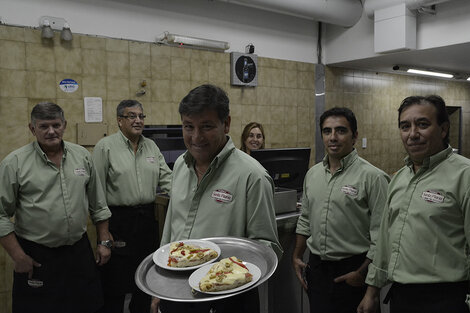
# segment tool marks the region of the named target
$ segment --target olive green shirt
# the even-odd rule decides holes
[[[186,239],[196,239],[221,236],[235,236],[258,240],[270,246],[279,257],[283,254],[278,238],[273,201],[274,186],[272,179],[261,165],[247,154],[235,148],[230,137],[223,149],[214,159],[199,184],[195,170],[193,157],[187,152],[178,158],[174,166],[172,186],[170,200],[161,243],[163,245],[174,241]]]
[[[102,139],[97,143],[93,151],[93,160],[109,206],[132,206],[141,204],[154,203],[157,192],[157,188],[159,185],[162,191],[168,192],[170,188],[171,176],[171,171],[165,161],[164,157],[153,140],[141,136],[138,145],[137,151],[135,154],[131,143],[128,138],[124,136],[122,132],[118,132]]]
[[[373,258],[375,251],[375,245],[383,209],[385,203],[387,186],[390,179],[388,175],[365,160],[359,157],[355,149],[341,160],[341,167],[332,175],[329,169],[328,156],[326,155],[322,163],[318,163],[307,172],[304,182],[301,215],[298,220],[296,233],[307,237],[307,246],[312,254],[320,256],[322,260],[339,260],[366,252],[369,259]]]
[[[450,147],[424,160],[422,167],[415,174],[410,159],[406,159],[407,165],[398,171],[389,185],[387,200],[381,225],[381,229],[377,243],[377,250],[373,263],[370,264],[366,283],[374,286],[381,287],[391,281],[405,284],[455,282],[469,280],[470,205],[470,160],[452,152]]]
[[[64,151],[60,168],[50,161],[37,142],[33,142],[9,154],[0,164],[0,238],[14,231],[19,237],[50,247],[55,247],[73,244],[80,239],[87,228],[88,214],[94,223],[108,219],[112,215],[106,204],[103,192],[99,185],[98,178],[89,152],[81,146],[67,142],[63,142]],[[14,216],[14,222],[10,219]]]

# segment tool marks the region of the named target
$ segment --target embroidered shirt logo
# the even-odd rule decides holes
[[[439,192],[438,191],[430,190],[426,190],[428,191],[424,191],[421,196],[423,200],[433,203],[443,203],[445,196]]]
[[[78,169],[74,169],[74,174],[78,176],[85,176],[87,173],[85,168],[76,168]]]
[[[222,202],[226,203],[231,202],[233,197],[230,192],[227,191],[222,189],[218,189],[213,191],[211,197],[215,199],[218,202]]]
[[[358,194],[358,190],[354,186],[346,185],[342,187],[341,186],[341,191],[347,195],[354,197],[356,197]]]
[[[150,163],[155,163],[155,157],[151,156],[153,157],[146,157],[146,161]]]

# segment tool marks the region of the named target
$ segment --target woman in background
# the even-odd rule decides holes
[[[241,138],[241,150],[249,154],[251,150],[261,149],[265,149],[265,135],[263,127],[260,123],[255,122],[251,122],[245,126]]]

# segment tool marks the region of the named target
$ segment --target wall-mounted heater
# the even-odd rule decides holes
[[[184,47],[200,49],[205,49],[219,51],[224,51],[230,48],[230,46],[228,42],[200,38],[169,33],[165,32],[163,37],[156,42],[160,44],[165,44],[167,45]]]

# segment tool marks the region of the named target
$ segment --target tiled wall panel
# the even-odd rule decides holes
[[[230,97],[232,120],[230,134],[238,148],[242,130],[245,124],[252,121],[261,122],[266,129],[266,148],[311,146],[314,157],[315,121],[314,64],[258,57],[259,80],[256,88],[230,86],[230,54],[161,46],[155,44],[74,34],[72,43],[62,43],[57,34],[51,42],[42,40],[38,29],[6,26],[2,25],[0,31],[0,158],[4,158],[9,152],[26,144],[34,139],[27,128],[30,111],[35,104],[41,101],[54,101],[64,108],[68,124],[64,138],[69,141],[76,142],[76,123],[84,123],[83,106],[83,97],[101,97],[103,101],[103,119],[108,125],[109,134],[117,131],[116,107],[121,99],[136,99],[143,103],[148,124],[179,124],[178,103],[190,89],[204,83],[213,83],[225,89]],[[359,125],[359,139],[366,137],[368,142],[367,149],[360,148],[360,140],[356,145],[360,155],[387,172],[392,173],[402,166],[402,160],[405,154],[400,141],[397,126],[397,109],[402,99],[408,95],[437,93],[444,97],[448,105],[462,107],[462,128],[463,138],[470,138],[470,84],[463,82],[454,82],[326,67],[326,107],[345,106],[351,108],[356,114]],[[11,312],[11,290],[13,265],[8,255],[0,247],[0,313]],[[80,88],[74,93],[64,93],[58,86],[60,81],[66,78],[76,79]],[[145,96],[135,96],[143,80],[147,83]],[[470,158],[470,145],[463,140],[462,154]],[[93,243],[97,237],[91,226],[88,232]]]
[[[282,147],[313,146],[314,115],[309,116],[314,110],[313,72],[314,68],[312,64],[263,58],[259,58],[259,85],[255,88],[244,88],[230,85],[230,54],[177,48],[141,42],[74,34],[74,41],[67,43],[61,42],[58,34],[51,40],[41,40],[39,29],[35,29],[0,25],[0,131],[0,160],[10,152],[34,140],[27,127],[32,106],[41,101],[53,101],[64,109],[68,125],[63,139],[76,142],[76,124],[84,122],[83,97],[101,97],[103,101],[103,119],[108,125],[109,134],[117,130],[116,107],[121,99],[138,99],[144,106],[147,124],[179,124],[178,103],[192,88],[204,83],[216,84],[226,90],[230,98],[232,120],[230,134],[238,148],[242,130],[245,124],[252,121],[259,121],[265,126],[267,138],[267,147]],[[0,246],[0,313],[11,312],[12,261]],[[75,93],[65,93],[59,87],[60,81],[67,78],[74,79],[80,85]],[[146,80],[146,94],[140,97],[135,94],[142,89],[141,83]],[[89,226],[90,241],[94,242],[96,237],[93,226]]]

